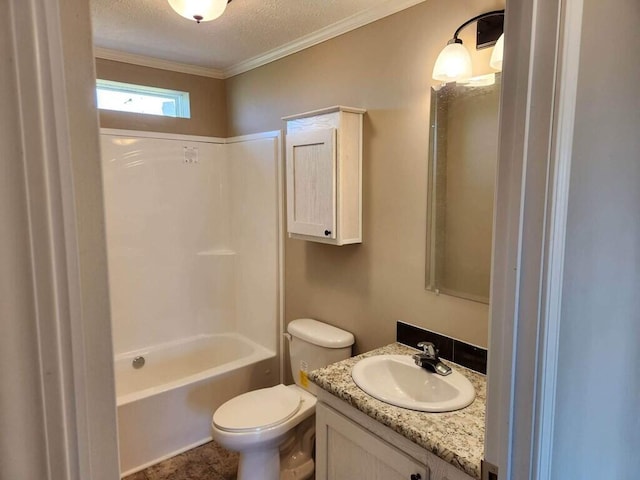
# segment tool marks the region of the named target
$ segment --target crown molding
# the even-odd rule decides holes
[[[148,67],[213,78],[218,79],[224,79],[225,76],[222,70],[164,60],[152,57],[134,54],[98,47],[94,47],[94,54],[96,58],[115,61],[132,64]]]
[[[262,54],[236,64],[223,70],[186,64],[99,47],[94,47],[95,57],[103,59],[160,69],[219,79],[226,79],[262,66],[326,41],[421,3],[426,0],[391,0],[381,5],[359,13],[297,39],[291,42]]]
[[[238,63],[223,70],[224,78],[229,78],[267,64],[331,39],[353,30],[421,3],[426,0],[391,0],[383,4],[352,16],[321,29],[308,35],[301,37],[294,41],[260,55]]]

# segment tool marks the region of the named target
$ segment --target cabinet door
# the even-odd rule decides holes
[[[341,480],[356,479],[379,480],[429,480],[429,471],[427,467],[387,443],[349,419],[320,403],[317,407],[316,416],[316,480]]]
[[[336,129],[330,128],[288,134],[286,139],[287,206],[287,224],[288,232],[293,233],[335,239],[336,235]]]

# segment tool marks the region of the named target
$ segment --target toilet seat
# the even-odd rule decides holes
[[[268,429],[285,422],[294,416],[300,409],[302,401],[301,395],[294,390],[283,385],[277,385],[273,387],[261,389],[245,393],[226,402],[216,410],[213,416],[213,423],[216,428],[228,432],[257,432]]]

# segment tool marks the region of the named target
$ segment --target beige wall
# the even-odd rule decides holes
[[[639,351],[640,327],[640,144],[640,97],[638,93],[640,37],[640,2],[636,0],[617,0],[614,5],[596,0],[585,0],[582,21],[582,34],[575,118],[564,264],[564,279],[560,328],[552,465],[550,477],[556,479],[636,479],[640,468],[640,418],[638,404],[640,398]]]
[[[338,104],[366,108],[364,135],[364,242],[360,245],[337,247],[287,239],[285,249],[285,318],[287,322],[298,317],[313,317],[352,331],[357,338],[356,351],[364,351],[395,340],[395,321],[400,319],[483,346],[487,344],[488,310],[486,305],[425,291],[425,250],[429,121],[429,96],[431,71],[437,55],[458,26],[472,16],[505,5],[501,0],[431,0],[296,54],[227,80],[228,128],[229,136],[283,128],[282,116]],[[488,65],[489,51],[482,51],[476,65]],[[465,39],[476,32],[470,27]],[[476,73],[487,73],[477,67]]]
[[[191,112],[191,119],[175,118],[100,110],[100,127],[113,128],[208,136],[227,137],[226,122],[227,113],[224,81],[216,79],[101,59],[96,59],[97,78],[178,90],[190,92]]]

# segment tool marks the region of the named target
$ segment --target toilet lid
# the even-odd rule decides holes
[[[228,401],[216,410],[213,416],[213,423],[219,429],[227,431],[257,431],[271,427],[287,420],[297,413],[301,404],[300,394],[282,384],[277,386],[253,391],[243,394]]]

